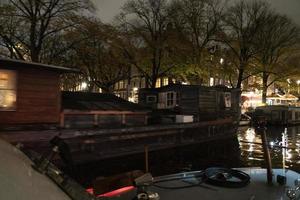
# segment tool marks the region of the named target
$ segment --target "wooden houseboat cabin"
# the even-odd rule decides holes
[[[27,125],[55,125],[59,124],[61,105],[60,76],[62,73],[79,72],[76,70],[68,68],[42,64],[9,59],[0,58],[0,127]]]
[[[166,111],[163,113],[172,113],[178,115],[189,116],[193,116],[193,121],[197,121],[214,120],[220,118],[235,116],[237,120],[240,115],[240,90],[236,89],[231,89],[224,86],[210,87],[201,86],[197,85],[188,85],[174,84],[163,87],[154,89],[141,89],[139,92],[139,104],[150,107],[158,111]]]

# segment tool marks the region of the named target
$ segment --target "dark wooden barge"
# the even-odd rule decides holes
[[[76,164],[110,158],[114,157],[130,155],[144,152],[146,146],[151,151],[195,144],[203,143],[211,141],[235,137],[237,130],[237,126],[231,118],[217,120],[184,124],[173,124],[160,126],[156,125],[152,125],[136,127],[115,128],[103,129],[66,129],[58,131],[59,130],[29,131],[16,131],[2,132],[1,137],[9,141],[14,144],[21,143],[26,147],[37,151],[41,153],[49,151],[51,147],[49,142],[54,136],[58,136],[67,144],[72,156],[72,158]]]

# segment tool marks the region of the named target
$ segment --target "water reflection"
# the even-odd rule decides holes
[[[296,126],[292,127],[268,127],[266,131],[267,137],[269,144],[271,155],[273,167],[287,169],[285,168],[290,168],[297,171],[300,171],[300,157],[299,153],[300,147],[300,126]],[[241,128],[239,131],[238,136],[241,152],[241,158],[243,163],[247,166],[251,166],[264,167],[263,148],[261,144],[262,142],[260,134],[255,131],[255,129],[251,127]]]

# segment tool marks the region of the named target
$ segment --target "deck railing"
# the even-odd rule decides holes
[[[121,117],[121,121],[120,125],[122,125],[126,126],[128,121],[128,118],[134,116],[140,116],[140,118],[143,118],[143,125],[147,125],[148,120],[148,116],[147,112],[142,112],[122,111],[62,111],[60,115],[60,126],[61,128],[65,128],[66,116],[88,116],[92,115],[93,117],[93,125],[96,127],[100,125],[99,123],[100,117],[115,116],[119,116]]]

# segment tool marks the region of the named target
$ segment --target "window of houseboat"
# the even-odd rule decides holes
[[[171,107],[175,106],[176,102],[176,92],[167,92],[167,102],[166,100],[167,104],[167,107]]]
[[[157,99],[158,98],[154,95],[148,95],[146,98],[146,102],[149,103],[156,103]]]
[[[229,92],[225,92],[224,94],[224,98],[225,106],[226,108],[230,108],[231,106],[231,93]]]
[[[16,108],[16,72],[11,70],[2,70],[1,68],[0,73],[0,111],[4,111],[15,110]]]

